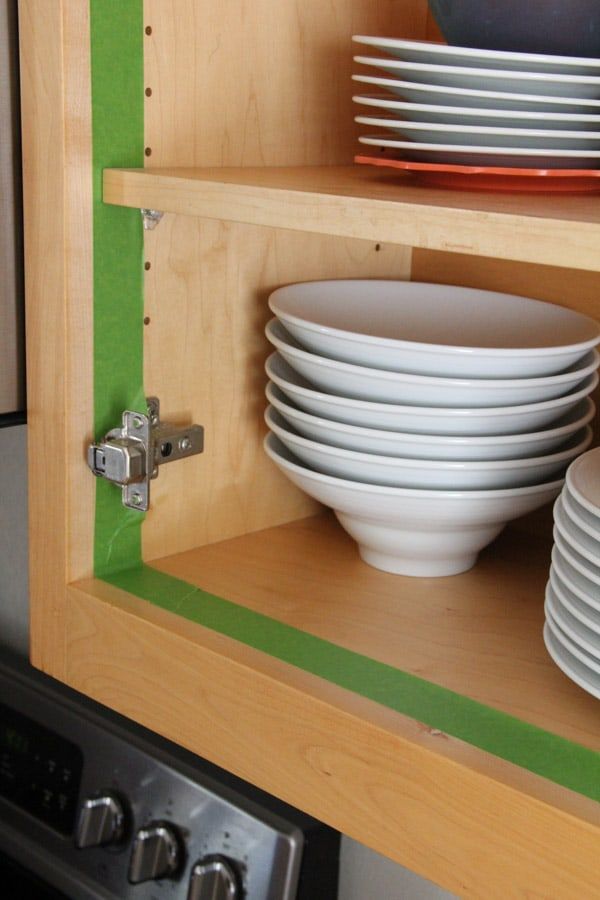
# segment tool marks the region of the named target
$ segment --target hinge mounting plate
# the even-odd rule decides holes
[[[125,507],[146,512],[150,504],[150,481],[157,477],[160,465],[201,453],[203,449],[204,429],[199,425],[191,425],[183,428],[160,422],[160,406],[158,398],[150,396],[147,400],[147,414],[126,410],[122,415],[122,426],[108,432],[103,440],[89,445],[87,455],[88,465],[94,474],[120,486],[122,490],[122,502]]]

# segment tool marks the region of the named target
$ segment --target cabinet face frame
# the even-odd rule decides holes
[[[506,896],[507,887],[524,893],[534,888],[551,896],[593,896],[600,820],[596,804],[353,694],[199,626],[190,624],[99,581],[85,581],[91,575],[94,483],[84,463],[84,446],[92,438],[92,225],[91,138],[87,4],[71,0],[21,0],[21,30],[23,69],[28,344],[32,623],[33,664],[91,696],[234,771],[463,896]]]

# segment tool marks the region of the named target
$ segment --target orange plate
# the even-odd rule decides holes
[[[503,191],[585,193],[600,191],[600,170],[570,169],[538,169],[456,165],[452,164],[415,162],[403,159],[357,155],[353,160],[357,163],[392,168],[410,173],[426,185],[466,190],[480,190]]]

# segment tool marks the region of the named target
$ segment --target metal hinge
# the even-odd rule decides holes
[[[121,486],[123,506],[141,511],[148,511],[150,499],[150,481],[158,476],[158,467],[163,464],[201,453],[203,449],[203,426],[193,425],[183,428],[160,422],[160,407],[158,398],[150,396],[147,400],[147,414],[130,411],[125,411],[122,416],[122,427],[109,431],[103,440],[88,447],[87,462],[93,474]]]

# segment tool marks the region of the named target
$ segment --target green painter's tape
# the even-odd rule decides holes
[[[443,688],[218,597],[142,564],[140,538],[142,516],[121,506],[120,491],[108,483],[97,482],[95,545],[95,573],[106,581],[160,607],[230,637],[460,739],[595,800],[600,800],[600,754]],[[140,167],[143,163],[143,25],[141,0],[91,0],[94,175],[95,426],[99,436],[119,423],[123,409],[143,409],[143,338],[142,232],[139,212],[101,204],[101,169],[111,166]]]
[[[90,0],[91,26],[93,163],[94,206],[93,217],[94,241],[94,425],[97,439],[121,423],[122,412],[127,409],[144,410],[143,373],[143,310],[142,225],[139,211],[102,204],[102,170],[111,166],[139,167],[143,165],[143,12],[141,0]],[[100,479],[97,483],[94,560],[95,573],[99,576],[141,560],[141,515],[125,509],[120,502],[120,491]]]
[[[593,799],[600,800],[600,754],[451,691],[253,611],[210,594],[145,565],[139,566],[107,577],[110,583],[167,610],[241,642],[455,737]]]

